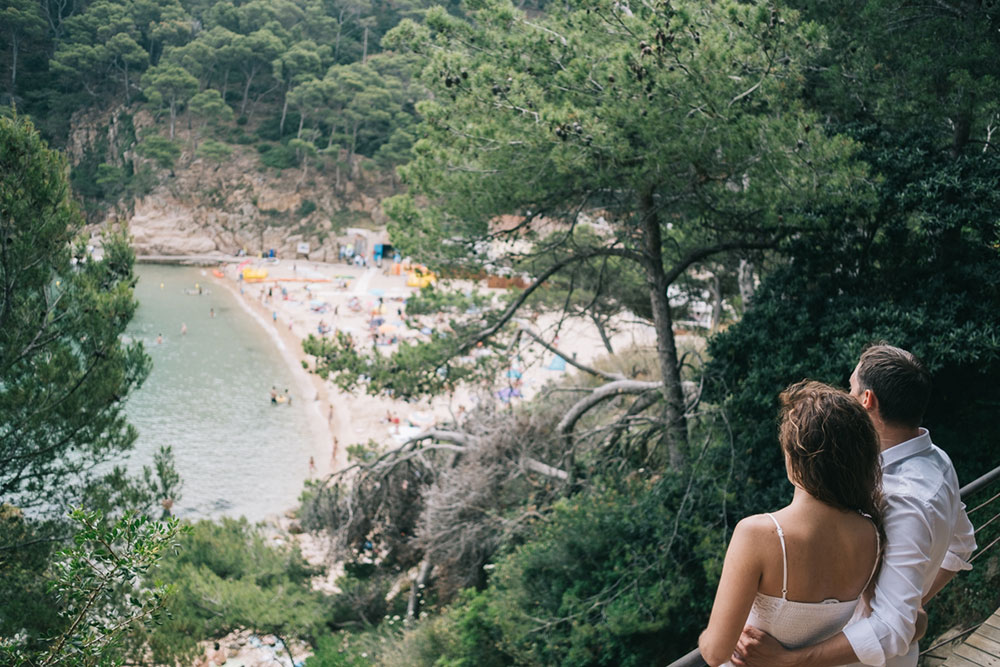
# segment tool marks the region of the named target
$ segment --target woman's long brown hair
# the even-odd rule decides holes
[[[816,381],[804,380],[788,387],[780,396],[780,415],[779,440],[788,459],[792,480],[817,499],[836,508],[864,513],[871,517],[879,532],[881,545],[885,546],[884,513],[879,438],[870,417],[860,403],[846,392]]]

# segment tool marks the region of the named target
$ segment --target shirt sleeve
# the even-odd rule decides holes
[[[929,512],[918,499],[904,495],[888,496],[885,528],[887,544],[880,572],[877,579],[871,615],[848,625],[843,631],[861,663],[868,665],[882,666],[890,658],[907,653],[914,634],[917,612],[922,600],[924,583],[930,575],[933,531],[928,521]]]
[[[953,535],[948,550],[941,567],[946,570],[955,572],[972,569],[972,565],[967,561],[977,547],[974,535],[974,529],[967,515],[965,505],[961,504],[956,521]]]

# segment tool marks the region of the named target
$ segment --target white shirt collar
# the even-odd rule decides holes
[[[932,443],[928,430],[921,426],[919,435],[914,438],[899,443],[885,450],[881,454],[881,458],[883,467],[899,461],[903,459],[923,451],[931,447]]]

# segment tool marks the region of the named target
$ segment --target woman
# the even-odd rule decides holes
[[[849,394],[818,382],[804,381],[791,386],[781,394],[781,420],[779,434],[789,480],[795,488],[791,504],[777,512],[747,517],[737,524],[729,546],[709,623],[698,643],[702,656],[710,666],[728,665],[745,623],[766,631],[790,648],[814,644],[839,632],[862,604],[863,594],[869,590],[879,565],[884,537],[882,529],[882,496],[878,436],[864,408]]]

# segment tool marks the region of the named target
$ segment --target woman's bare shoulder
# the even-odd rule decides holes
[[[758,514],[745,517],[739,521],[734,530],[734,534],[738,532],[742,533],[744,536],[752,538],[775,533],[776,527],[772,519],[765,514]]]

